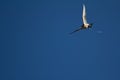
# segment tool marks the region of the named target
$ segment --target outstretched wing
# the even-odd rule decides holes
[[[72,34],[82,29],[80,29],[80,28],[70,33],[71,34]]]
[[[88,24],[86,18],[86,11],[84,3],[83,5],[83,15],[82,13],[83,24]]]
[[[72,34],[79,31],[86,28],[83,27],[83,25],[78,29],[77,29],[69,34]]]

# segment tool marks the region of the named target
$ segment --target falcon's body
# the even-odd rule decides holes
[[[86,11],[84,3],[83,5],[83,9],[82,18],[83,24],[80,28],[76,30],[71,33],[69,34],[71,34],[80,30],[90,28],[92,27],[92,22],[90,25],[87,21],[86,16]]]

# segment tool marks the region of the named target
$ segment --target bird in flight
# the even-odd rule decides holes
[[[87,21],[86,16],[86,9],[84,4],[83,3],[83,8],[82,19],[83,23],[81,27],[80,27],[74,31],[69,34],[72,34],[78,31],[85,29],[92,28],[92,24],[93,26],[92,22],[90,25]]]

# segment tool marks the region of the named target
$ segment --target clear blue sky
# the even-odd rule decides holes
[[[62,0],[5,0],[0,0],[0,38],[1,36],[0,42],[1,48],[0,52],[1,72],[0,70],[1,75],[0,80],[120,80],[120,24],[119,26],[120,20],[120,0]],[[94,23],[93,28],[91,29],[81,31],[71,35],[68,34],[82,25],[81,14],[82,16],[82,6],[83,2],[86,5],[88,22]],[[101,31],[103,33],[98,33]]]

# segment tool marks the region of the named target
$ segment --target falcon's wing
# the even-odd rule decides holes
[[[70,33],[71,34],[72,34],[82,29],[80,29],[80,28]]]
[[[88,24],[86,18],[86,11],[84,3],[83,5],[83,15],[82,13],[83,24]]]
[[[79,31],[86,28],[83,27],[83,25],[78,29],[77,29],[70,33],[71,34],[72,34]]]

